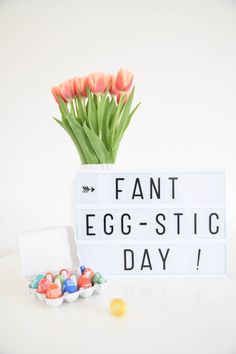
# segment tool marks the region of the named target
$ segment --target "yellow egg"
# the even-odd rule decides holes
[[[110,310],[112,315],[115,316],[120,316],[124,315],[127,309],[126,303],[121,299],[117,298],[116,298],[112,300],[110,304]]]

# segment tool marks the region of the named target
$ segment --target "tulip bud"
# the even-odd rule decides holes
[[[128,100],[131,93],[131,91],[127,92],[123,91],[125,92],[119,92],[117,96],[117,102],[118,104],[122,96],[123,98],[124,96],[123,102],[124,104],[127,103]]]
[[[131,87],[133,80],[133,73],[129,71],[124,69],[120,69],[117,75],[116,80],[116,86],[117,90],[122,91],[128,91]]]
[[[110,94],[114,95],[118,95],[120,92],[121,91],[117,90],[116,85],[116,77],[115,75],[111,75],[110,80],[110,88],[109,90]]]
[[[87,97],[86,87],[87,85],[87,80],[88,80],[87,76],[85,77],[75,77],[73,80],[74,91],[76,96],[81,97]]]
[[[60,84],[60,88],[62,96],[63,99],[68,102],[69,101],[73,99],[75,94],[74,93],[74,85],[73,80],[69,79],[70,80],[64,81],[64,82]]]
[[[58,99],[58,95],[60,97],[65,101],[63,97],[62,96],[61,90],[59,86],[56,86],[52,88],[51,91],[55,99],[58,104],[60,103]]]
[[[88,85],[91,92],[96,93],[104,93],[106,90],[106,81],[105,74],[101,73],[93,73],[88,76]]]

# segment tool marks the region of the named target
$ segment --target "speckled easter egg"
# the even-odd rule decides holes
[[[51,282],[48,279],[44,278],[42,279],[41,279],[38,285],[37,292],[39,293],[46,294],[47,289]]]
[[[73,280],[71,279],[66,279],[63,284],[63,292],[72,293],[76,292],[78,290],[77,286]]]
[[[62,293],[61,294],[61,290],[58,285],[59,284],[53,283],[51,283],[48,287],[46,293],[46,297],[49,299],[56,299],[60,297]]]
[[[96,284],[101,284],[107,281],[106,280],[99,272],[96,272],[92,278],[92,282],[93,284],[98,283]]]

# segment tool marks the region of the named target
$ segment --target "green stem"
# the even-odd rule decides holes
[[[78,118],[75,111],[74,106],[73,100],[70,101],[71,114],[76,118]]]

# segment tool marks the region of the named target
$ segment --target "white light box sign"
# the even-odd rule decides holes
[[[188,171],[184,170],[125,171],[117,170],[82,170],[76,176],[76,233],[80,248],[81,260],[86,264],[94,264],[96,269],[109,274],[132,274],[205,275],[221,276],[226,273],[225,264],[226,260],[225,201],[225,177],[223,171],[211,170]],[[154,266],[148,267],[138,267],[143,255],[159,253],[159,245],[165,248],[170,248],[171,253],[168,269],[161,269],[154,255]],[[123,253],[135,260],[132,269],[125,269],[126,259]],[[127,250],[130,244],[132,252]],[[195,267],[198,261],[200,266]]]

